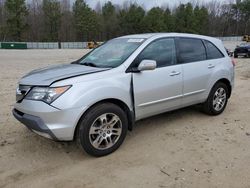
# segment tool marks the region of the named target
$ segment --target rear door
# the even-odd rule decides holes
[[[152,42],[141,52],[135,60],[134,65],[136,68],[141,61],[146,59],[151,60],[155,60],[157,63],[157,69],[148,71],[144,71],[137,73],[133,73],[133,84],[134,96],[136,119],[139,119],[177,108],[181,105],[182,89],[182,65],[176,64],[176,53],[175,42],[173,38],[163,38]]]
[[[212,71],[214,65],[212,64],[210,65],[206,60],[206,50],[205,45],[204,45],[202,40],[194,38],[178,38],[177,41],[179,54],[178,58],[178,62],[182,64],[183,66],[183,105],[190,105],[196,103],[202,98],[202,95],[205,91],[208,85],[210,76],[211,76],[211,69]]]
[[[207,95],[203,95],[208,88],[213,73],[220,62],[220,58],[223,58],[224,56],[211,42],[204,40],[193,38],[177,38],[178,49],[179,53],[178,60],[183,66],[183,102],[182,100],[184,106],[195,104],[206,100]]]

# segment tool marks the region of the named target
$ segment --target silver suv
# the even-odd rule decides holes
[[[32,71],[20,80],[16,94],[16,103],[13,110],[14,116],[31,130],[40,135],[51,139],[67,141],[76,140],[87,153],[96,156],[106,155],[114,151],[122,144],[128,130],[132,130],[135,121],[158,114],[196,104],[201,104],[203,111],[211,115],[217,115],[223,112],[231,93],[234,81],[234,63],[228,55],[221,41],[212,37],[188,34],[166,33],[152,34],[145,34],[124,36],[110,40],[73,63],[50,67]]]

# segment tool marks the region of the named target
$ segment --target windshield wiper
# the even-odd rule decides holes
[[[79,63],[82,65],[94,67],[101,68],[115,68],[112,66],[108,66],[96,65],[95,63],[91,62],[85,62],[83,63]]]
[[[81,63],[79,64],[84,65],[92,67],[99,67],[97,65],[91,62],[83,62],[85,63]]]

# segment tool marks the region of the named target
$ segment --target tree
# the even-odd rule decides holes
[[[195,22],[196,22],[193,10],[193,7],[191,3],[187,3],[185,6],[185,14],[184,12],[185,18],[184,16],[185,24],[185,28],[184,32],[192,33],[196,33]]]
[[[184,32],[186,26],[185,25],[185,5],[183,4],[181,4],[176,8],[174,18],[175,16],[175,31],[178,32]]]
[[[26,18],[28,14],[28,11],[25,2],[25,0],[6,0],[5,5],[6,14],[7,18],[6,25],[6,30],[10,38],[17,41],[21,41],[23,32],[28,28],[28,24],[26,22]]]
[[[26,34],[27,41],[40,41],[43,39],[44,35],[44,27],[45,29],[44,21],[44,17],[41,2],[40,4],[40,0],[33,0],[28,3],[29,14],[27,20],[29,24],[29,29]]]
[[[59,30],[61,22],[61,17],[62,17],[60,4],[61,3],[56,0],[43,0],[43,6],[42,6],[44,17],[44,27],[45,33],[44,40],[47,41],[59,41]]]
[[[5,17],[4,10],[5,12],[4,8],[4,4],[3,0],[0,0],[0,40],[4,40],[5,36],[4,28],[5,22]]]
[[[61,10],[62,14],[60,28],[59,37],[61,41],[75,41],[75,33],[74,26],[72,20],[73,20],[73,16],[70,5],[70,0],[61,0]]]
[[[119,21],[120,33],[121,35],[128,34],[140,33],[144,31],[143,18],[144,20],[145,13],[144,9],[142,7],[135,5],[137,4],[133,4],[126,10],[124,9],[119,11],[119,13],[118,17]]]
[[[195,33],[202,34],[204,35],[208,33],[208,12],[206,8],[205,7],[201,7],[201,8],[198,6],[197,5],[194,9],[194,27]]]
[[[249,34],[250,32],[250,27],[249,29],[250,25],[250,0],[244,0],[240,3],[239,4],[239,8],[242,14],[242,18],[244,22],[244,34]]]
[[[101,23],[102,27],[102,29],[101,29],[104,35],[103,35],[105,40],[109,39],[115,36],[117,36],[118,28],[118,20],[115,8],[111,2],[109,0],[107,3],[106,2],[102,8],[102,16],[101,14],[102,19]]]
[[[199,7],[197,6],[194,11],[192,4],[190,3],[186,3],[188,4],[182,4],[177,7],[175,13],[175,28],[177,32],[196,33],[200,33],[201,31],[202,30],[196,27],[199,27],[199,24],[203,25],[203,22],[206,23],[206,22],[207,21],[202,19],[206,17],[204,16],[203,17],[203,18],[198,17],[202,15],[204,10],[201,11]],[[205,15],[205,13],[203,14]]]
[[[124,1],[123,5],[113,4],[111,0],[106,1],[104,5],[98,2],[94,10],[88,6],[85,0],[74,0],[73,7],[70,0],[0,0],[0,40],[4,41],[8,40],[17,41],[23,40],[28,41],[90,41],[94,40],[103,41],[122,35],[149,32],[184,32],[201,34],[213,36],[226,36],[250,34],[250,0],[231,0],[230,3],[216,0],[207,2],[200,3],[193,1],[193,3],[180,4],[170,10],[167,6],[157,7],[147,10],[143,7],[129,1]]]
[[[154,7],[148,12],[144,19],[145,26],[146,28],[146,32],[162,32],[167,31],[167,27],[166,23],[164,10],[158,7]]]
[[[97,14],[88,6],[84,0],[76,0],[73,6],[74,21],[74,25],[76,30],[77,35],[77,39],[81,41],[89,41],[94,40],[96,39],[98,34],[97,32],[99,29],[99,25],[97,19]]]
[[[174,17],[171,12],[169,8],[166,8],[164,12],[164,22],[166,26],[166,32],[173,32],[174,30],[175,21],[174,23]]]

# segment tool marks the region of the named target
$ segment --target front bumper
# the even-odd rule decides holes
[[[36,133],[40,135],[54,140],[67,141],[73,140],[74,136],[74,132],[77,124],[80,118],[87,108],[86,107],[80,108],[58,109],[45,103],[41,101],[36,101],[28,100],[24,99],[21,103],[16,103],[14,106],[13,113],[14,117],[22,123],[27,127]]]
[[[25,125],[27,128],[42,136],[55,140],[58,140],[51,130],[48,128],[42,119],[36,116],[28,115],[30,114],[25,114],[15,109],[13,109],[12,112],[15,118]]]

